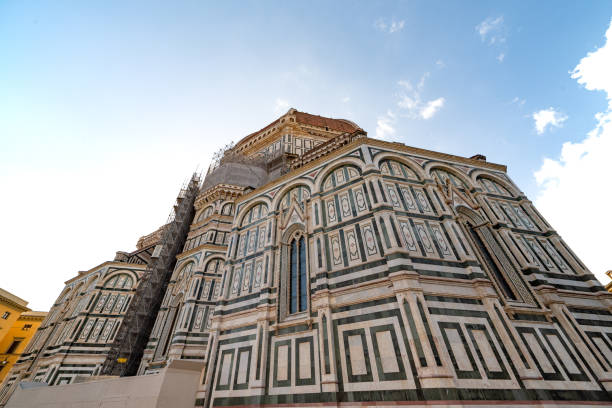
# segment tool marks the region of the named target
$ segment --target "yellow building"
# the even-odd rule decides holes
[[[46,312],[35,312],[27,308],[27,302],[20,298],[0,288],[0,384],[26,347],[47,314]]]

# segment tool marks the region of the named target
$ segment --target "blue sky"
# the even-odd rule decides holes
[[[609,88],[588,85],[592,77],[584,76],[582,85],[571,73],[588,53],[604,47],[612,15],[611,1],[567,2],[416,2],[371,1],[357,2],[180,2],[58,1],[36,2],[0,1],[0,179],[4,237],[0,241],[7,269],[2,272],[2,287],[30,301],[33,308],[47,309],[60,291],[63,281],[112,257],[116,250],[132,250],[138,237],[163,224],[182,181],[198,167],[205,169],[214,150],[262,127],[291,107],[311,113],[354,120],[373,137],[381,137],[419,147],[468,156],[481,152],[491,161],[508,165],[510,175],[533,201],[541,200],[543,212],[599,278],[612,261],[589,251],[586,242],[599,240],[593,221],[562,224],[580,202],[568,202],[561,212],[558,203],[572,191],[560,177],[566,173],[577,174],[561,156],[564,142],[580,145],[600,122],[594,114],[608,112]],[[566,170],[541,173],[546,157]],[[541,120],[539,133],[534,117],[539,111]]]

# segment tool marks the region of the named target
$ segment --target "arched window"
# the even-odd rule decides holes
[[[131,277],[127,274],[117,274],[109,280],[104,284],[104,288],[108,289],[110,288],[123,289],[121,288],[127,289],[131,289],[133,285],[133,281]]]
[[[288,280],[289,286],[288,300],[289,305],[288,309],[290,314],[306,311],[308,303],[308,280],[306,256],[306,241],[303,234],[297,233],[292,236],[289,245]]]
[[[268,212],[268,208],[266,204],[262,203],[263,204],[258,204],[251,208],[243,218],[240,226],[244,226],[254,222],[266,216]]]
[[[176,280],[177,282],[189,277],[191,274],[194,264],[193,262],[189,262],[187,265],[183,266],[178,275],[177,276]]]
[[[233,215],[233,211],[234,207],[233,203],[226,203],[222,208],[222,212],[221,210],[222,215]]]
[[[404,164],[393,160],[382,160],[380,164],[380,169],[382,174],[400,178],[404,179],[408,179],[417,180],[419,179],[415,172],[410,168]]]
[[[205,210],[201,212],[197,220],[198,223],[211,215],[212,215],[214,209],[212,205],[209,205]]]
[[[512,194],[503,186],[499,183],[491,179],[483,177],[479,177],[478,180],[479,183],[487,193],[509,197],[512,197]]]
[[[448,179],[452,183],[456,188],[469,190],[469,189],[465,182],[458,177],[454,174],[448,171],[441,169],[437,168],[431,171],[431,175],[436,179],[442,184],[445,185]]]
[[[328,175],[326,177],[323,182],[323,186],[322,191],[326,191],[339,186],[346,184],[351,181],[359,177],[361,171],[356,167],[352,165],[345,165],[335,170]]]
[[[304,202],[310,198],[310,190],[307,186],[301,185],[293,188],[286,193],[280,201],[280,207],[283,211],[289,208],[293,201],[297,202],[300,207],[304,210]]]

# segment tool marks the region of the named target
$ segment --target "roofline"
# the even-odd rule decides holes
[[[147,269],[147,265],[143,264],[127,263],[123,262],[111,261],[106,261],[88,270],[84,271],[79,271],[78,275],[64,282],[65,286],[66,285],[73,282],[81,278],[85,275],[89,274],[105,266],[116,266],[122,268],[127,268],[145,270]]]
[[[334,118],[318,115],[311,114],[306,112],[301,112],[294,108],[290,108],[288,111],[264,127],[241,138],[233,147],[234,148],[246,143],[251,138],[263,132],[272,127],[281,121],[285,117],[291,114],[295,114],[296,112],[312,116],[318,116],[327,119],[341,121],[349,124],[355,127],[355,130],[362,130],[361,127],[354,122],[350,120],[342,118]],[[296,123],[301,123],[296,120],[295,124]],[[336,133],[339,131],[331,131]]]
[[[0,300],[13,306],[19,309],[30,310],[27,306],[28,302],[13,294],[1,288],[0,289]]]
[[[467,164],[482,168],[486,168],[499,171],[506,173],[508,169],[506,165],[483,161],[455,155],[437,152],[435,151],[408,146],[399,142],[389,142],[367,137],[362,137],[356,139],[352,142],[332,152],[289,172],[284,175],[261,186],[253,190],[237,199],[235,204],[237,205],[283,181],[309,170],[319,165],[323,162],[337,157],[355,148],[364,144],[368,144],[373,146],[392,149],[414,154],[428,156],[444,160],[455,161],[460,163]]]

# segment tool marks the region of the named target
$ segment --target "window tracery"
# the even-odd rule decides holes
[[[460,178],[454,174],[444,169],[437,168],[431,171],[431,175],[442,185],[446,185],[447,180],[455,187],[459,189],[464,189],[469,191],[469,188],[465,182]]]
[[[264,217],[268,214],[268,207],[265,203],[261,203],[254,206],[246,213],[241,222],[241,226],[244,226],[254,222]]]
[[[513,194],[509,192],[506,188],[499,183],[491,179],[484,177],[478,177],[478,181],[480,185],[484,190],[486,192],[492,194],[499,195],[512,198]]]
[[[308,311],[309,294],[308,273],[307,250],[306,246],[307,240],[303,231],[299,228],[289,236],[288,242],[284,245],[285,249],[283,255],[285,259],[284,263],[284,274],[281,285],[283,286],[282,295],[283,308],[285,317],[302,313]]]
[[[336,169],[328,175],[327,175],[322,184],[323,186],[322,191],[327,191],[332,189],[332,188],[341,186],[355,179],[359,178],[360,172],[358,168],[352,165],[345,165]]]
[[[381,173],[384,175],[388,175],[405,179],[415,180],[419,179],[417,175],[411,168],[404,164],[394,160],[386,159],[381,161],[380,166]]]

